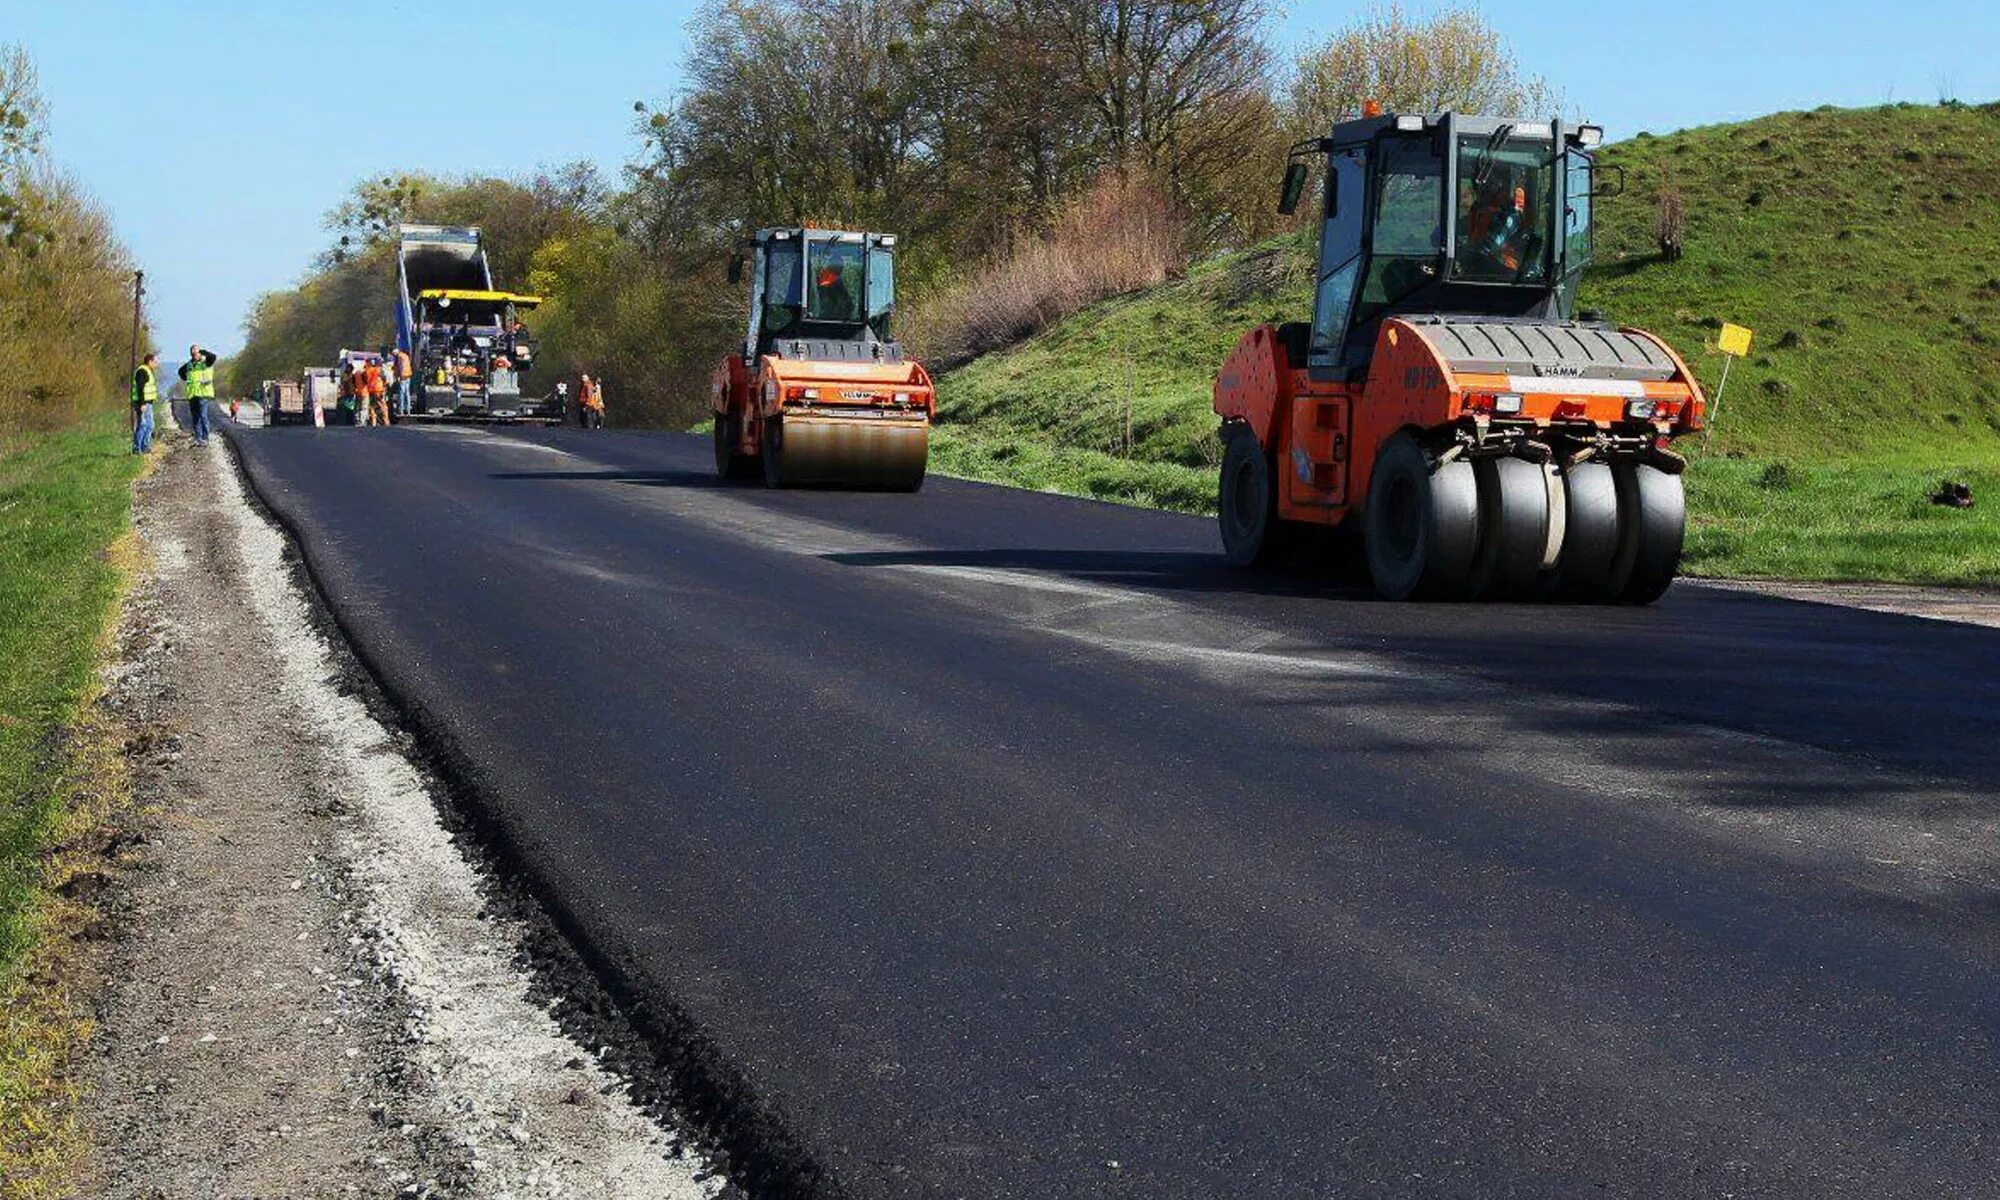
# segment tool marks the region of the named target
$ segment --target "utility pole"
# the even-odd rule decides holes
[[[143,270],[135,270],[133,281],[133,313],[130,348],[130,359],[126,378],[129,389],[138,369],[139,342],[144,275]],[[135,429],[138,416],[136,406],[128,406]]]

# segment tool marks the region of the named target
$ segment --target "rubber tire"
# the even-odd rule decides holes
[[[1386,599],[1460,599],[1469,596],[1479,536],[1477,483],[1472,465],[1460,459],[1438,466],[1410,434],[1398,433],[1385,442],[1376,457],[1362,518],[1364,551],[1375,590]]]
[[[764,419],[760,440],[763,479],[767,488],[780,489],[787,486],[783,477],[782,457],[783,447],[783,419],[779,416],[772,416]]]
[[[714,421],[715,464],[718,477],[727,480],[740,480],[754,477],[761,468],[755,457],[735,452],[733,448],[739,439],[739,418],[718,415]]]
[[[1512,601],[1532,598],[1539,580],[1548,539],[1549,505],[1548,489],[1539,466],[1514,456],[1478,459],[1473,465],[1478,497],[1480,530],[1478,549],[1471,574],[1471,590],[1478,599],[1489,601]]]
[[[1566,526],[1560,560],[1550,574],[1549,594],[1565,602],[1604,603],[1616,600],[1630,575],[1630,561],[1620,562],[1622,520],[1618,491],[1613,469],[1607,464],[1588,462],[1576,465],[1564,473]]]
[[[1628,571],[1616,599],[1621,603],[1639,605],[1653,603],[1669,588],[1677,572],[1685,538],[1686,516],[1683,478],[1646,465],[1624,464],[1613,469],[1620,495],[1622,521],[1620,559]]]
[[[1270,566],[1287,558],[1297,542],[1295,527],[1277,517],[1278,481],[1270,458],[1247,427],[1234,424],[1227,433],[1224,459],[1218,475],[1218,526],[1226,559],[1236,567]]]

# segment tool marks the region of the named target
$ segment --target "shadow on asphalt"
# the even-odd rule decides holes
[[[844,565],[870,567],[949,566],[1028,571],[1154,590],[1240,593],[1369,601],[1378,599],[1363,577],[1359,582],[1326,572],[1294,568],[1246,570],[1230,566],[1220,555],[1211,553],[1029,549],[831,553],[824,558]]]
[[[506,472],[490,474],[491,479],[513,481],[585,481],[612,482],[660,487],[712,488],[722,486],[736,486],[707,473],[692,471],[658,471],[601,470],[597,471]]]

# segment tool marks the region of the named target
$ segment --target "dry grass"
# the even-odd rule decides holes
[[[1013,248],[959,282],[940,289],[912,306],[903,325],[903,337],[934,372],[949,370],[986,353],[1018,343],[1099,300],[1161,283],[1186,265],[1189,222],[1160,185],[1134,172],[1110,172],[1064,209],[1040,232],[1023,231]]]

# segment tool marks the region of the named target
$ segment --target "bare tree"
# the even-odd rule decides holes
[[[1654,237],[1661,260],[1672,263],[1682,258],[1686,220],[1685,196],[1681,188],[1672,184],[1665,184],[1657,192],[1654,231]]]
[[[1541,78],[1524,76],[1505,38],[1473,7],[1448,8],[1427,19],[1412,18],[1398,2],[1373,10],[1299,58],[1288,97],[1291,120],[1300,131],[1317,131],[1359,114],[1365,102],[1377,101],[1389,110],[1524,115],[1551,113],[1562,103],[1559,94]]]
[[[39,147],[45,123],[46,105],[40,94],[37,71],[25,48],[17,44],[0,45],[0,168],[17,167]]]
[[[1184,197],[1201,181],[1237,164],[1264,113],[1254,101],[1268,94],[1269,53],[1261,35],[1267,13],[1264,0],[1043,0],[1050,32],[1069,59],[1074,83],[1097,117],[1104,152],[1112,164],[1144,164]]]

